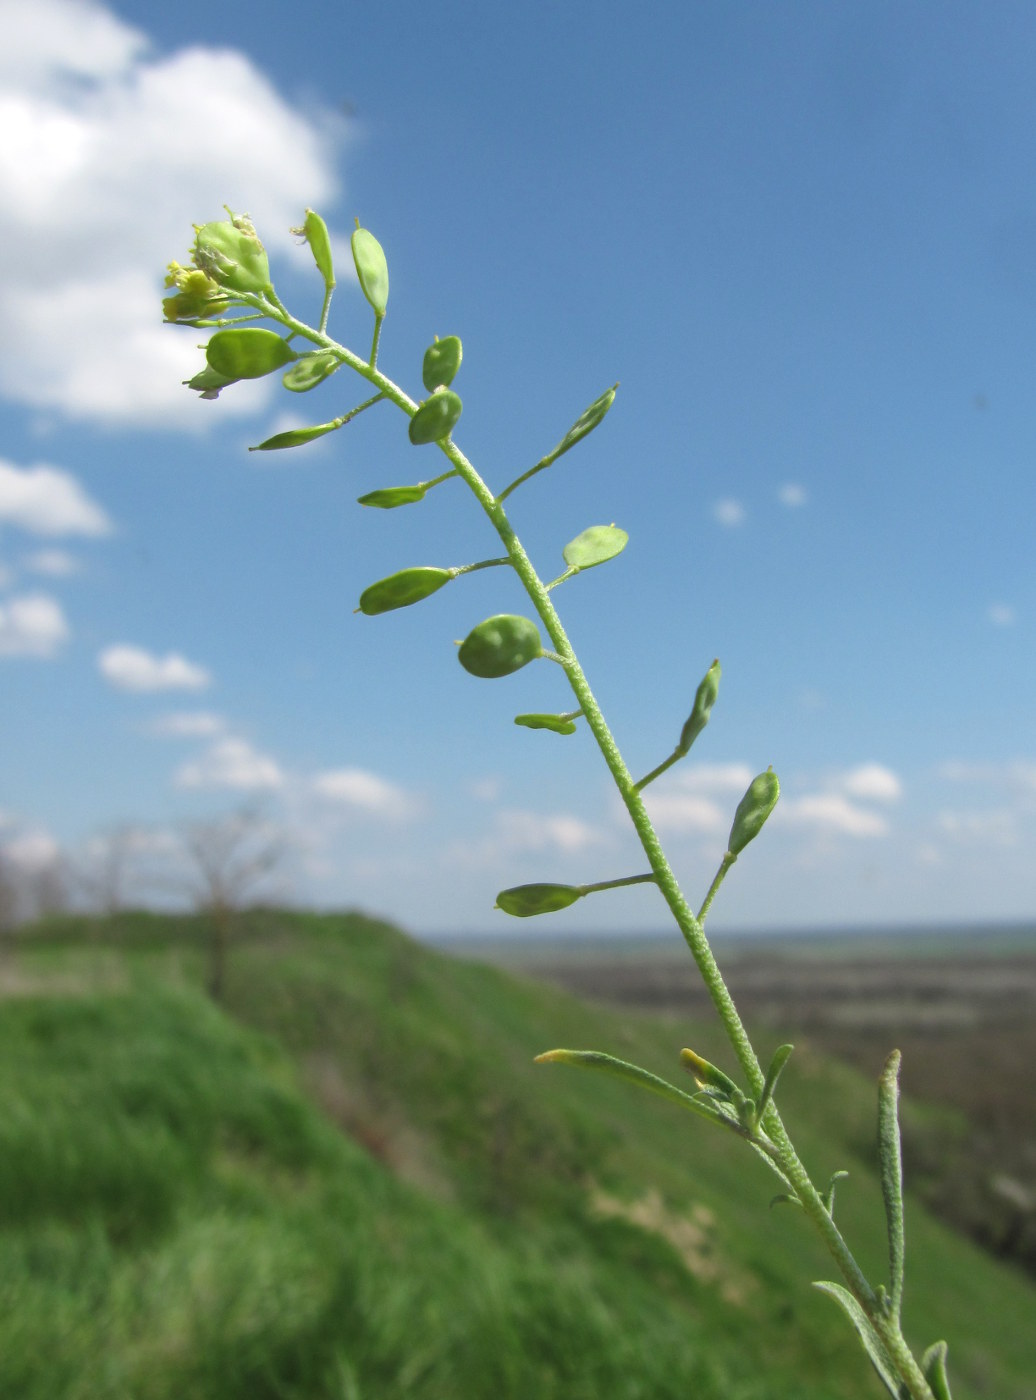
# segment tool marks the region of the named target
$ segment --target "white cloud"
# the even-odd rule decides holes
[[[329,801],[357,811],[392,820],[404,820],[416,815],[419,805],[415,797],[400,787],[372,772],[355,767],[322,772],[311,779],[312,790],[316,795]]]
[[[288,232],[307,204],[324,204],[337,193],[334,161],[346,127],[326,112],[304,112],[288,104],[242,52],[193,46],[164,56],[153,51],[146,37],[93,0],[4,0],[0,109],[0,244],[18,252],[0,267],[0,309],[9,343],[19,348],[0,365],[0,392],[24,404],[105,422],[207,426],[209,409],[180,385],[199,367],[196,334],[160,325],[160,280],[170,259],[185,260],[193,223],[221,217],[223,204],[251,212],[269,249],[307,262]],[[265,396],[265,386],[237,386],[224,397],[232,412],[251,408]]]
[[[79,571],[79,561],[67,551],[59,549],[48,549],[39,551],[23,559],[23,566],[27,571],[53,577],[67,577]]]
[[[57,860],[60,852],[57,842],[47,833],[40,830],[24,832],[4,844],[2,849],[4,857],[26,874],[37,874],[45,870]]]
[[[1011,605],[1001,602],[990,605],[987,611],[987,617],[992,624],[999,627],[1008,627],[1013,625],[1016,620],[1015,610]]]
[[[283,774],[274,760],[258,752],[244,739],[228,736],[214,742],[199,759],[184,764],[175,775],[175,785],[182,788],[227,788],[243,791],[274,790],[283,786],[284,780]]]
[[[102,508],[90,499],[72,475],[44,463],[22,469],[0,458],[0,522],[43,536],[83,535],[100,536],[111,532],[111,523]]]
[[[717,522],[726,527],[737,527],[743,524],[746,518],[746,511],[741,502],[732,498],[725,498],[716,502],[713,507],[713,515]]]
[[[728,830],[736,803],[719,803],[713,800],[715,796],[740,799],[755,775],[747,764],[728,763],[698,766],[664,776],[644,790],[644,800],[653,822],[659,829],[674,832],[694,832],[717,834]]]
[[[105,678],[116,688],[141,693],[178,689],[196,690],[206,688],[212,679],[208,672],[177,653],[169,653],[163,657],[156,656],[140,648],[127,645],[114,645],[105,649],[98,657],[98,666]]]
[[[883,802],[892,802],[898,800],[902,794],[902,784],[897,775],[889,769],[877,763],[869,763],[857,767],[844,774],[841,780],[841,786],[850,797]]]
[[[1010,848],[1018,843],[1017,819],[1013,812],[1005,809],[989,809],[979,811],[969,810],[964,812],[947,810],[939,813],[937,823],[940,829],[949,836],[969,844],[976,843]]]
[[[60,606],[54,599],[42,594],[27,594],[11,599],[0,607],[0,656],[31,656],[41,658],[51,658],[69,635],[69,630]]]
[[[939,776],[947,781],[984,785],[1025,798],[1036,796],[1036,762],[1025,760],[1015,760],[1004,764],[973,764],[956,761],[949,761],[941,765],[938,771]]]
[[[571,814],[565,813],[545,814],[516,809],[498,812],[496,822],[499,839],[505,849],[512,851],[540,851],[554,848],[570,853],[580,852],[595,845],[607,844],[610,838],[590,824]]]
[[[862,838],[879,837],[888,833],[888,821],[879,814],[855,805],[840,793],[820,793],[794,797],[782,796],[776,811],[783,821],[824,831]]]
[[[717,803],[706,797],[689,793],[659,791],[645,794],[645,803],[653,823],[661,830],[676,832],[687,831],[709,833],[717,832],[730,822],[732,812],[725,813]]]
[[[782,504],[790,508],[796,508],[804,506],[808,500],[808,494],[802,486],[796,483],[786,483],[779,488],[778,498]]]
[[[210,712],[199,711],[171,713],[157,718],[150,727],[152,733],[165,737],[208,738],[222,733],[226,726],[222,717]]]

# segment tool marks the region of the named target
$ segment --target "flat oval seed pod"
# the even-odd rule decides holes
[[[449,336],[442,339],[437,339],[426,351],[423,358],[422,377],[426,390],[431,393],[440,387],[446,387],[451,383],[460,366],[462,358],[462,347],[460,339],[455,336]]]
[[[305,444],[334,431],[342,425],[337,420],[328,423],[300,429],[289,430],[275,435],[256,446],[249,448],[249,451],[261,451],[277,450],[295,447]]]
[[[317,267],[328,289],[334,288],[336,284],[328,229],[322,217],[311,209],[307,209],[302,233],[310,247]]]
[[[682,729],[677,751],[685,755],[695,740],[708,723],[712,708],[717,698],[721,669],[718,658],[712,664],[697,689],[691,714]]]
[[[458,395],[450,390],[442,390],[425,401],[410,420],[409,437],[414,446],[445,440],[450,434],[462,413],[462,404]]]
[[[366,229],[357,226],[351,237],[351,247],[360,287],[377,316],[385,316],[389,291],[389,283],[386,257],[378,240]]]
[[[262,328],[247,327],[247,328],[216,331],[206,344],[206,358],[210,368],[229,379],[246,379],[262,377],[298,358],[285,339],[276,333]]]
[[[375,615],[412,605],[437,591],[455,576],[453,570],[431,567],[415,567],[398,572],[369,586],[361,595],[358,609],[366,615]]]
[[[749,842],[756,837],[776,804],[780,790],[777,775],[770,768],[753,780],[737,808],[728,841],[728,851],[736,857]]]
[[[222,286],[234,291],[248,293],[261,293],[271,290],[270,272],[266,253],[248,217],[231,215],[230,221],[211,222],[197,228],[191,259],[197,267]]]
[[[341,362],[333,353],[326,351],[317,351],[302,355],[287,369],[282,377],[282,382],[285,388],[293,392],[306,392],[325,380],[340,367]]]
[[[564,547],[563,556],[570,569],[584,570],[607,561],[622,552],[628,541],[628,533],[613,525],[591,526]]]
[[[558,911],[568,907],[582,897],[583,892],[579,887],[566,885],[541,883],[524,885],[503,890],[497,896],[496,907],[504,912],[517,917],[526,917]]]
[[[593,401],[572,426],[558,445],[550,455],[554,458],[563,454],[600,424],[614,402],[616,389],[614,385]]]
[[[576,723],[562,715],[550,714],[529,713],[515,716],[514,724],[532,729],[548,730],[564,735],[569,735],[576,732]]]
[[[357,498],[357,503],[367,507],[390,509],[417,502],[424,498],[427,488],[422,485],[412,485],[379,489]]]
[[[458,655],[461,663],[469,673],[482,678],[496,678],[511,674],[544,654],[537,626],[529,619],[514,615],[497,615],[485,620],[473,629],[460,647]]]

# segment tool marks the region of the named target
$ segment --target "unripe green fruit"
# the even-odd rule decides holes
[[[420,406],[409,422],[409,440],[415,445],[422,445],[443,440],[449,436],[462,413],[462,402],[458,395],[450,390],[443,390],[434,394]]]
[[[229,379],[248,379],[262,377],[297,359],[296,353],[282,336],[263,328],[248,327],[217,331],[206,344],[206,358],[211,369]]]
[[[398,572],[369,586],[361,595],[358,609],[367,615],[375,615],[412,605],[435,592],[455,577],[455,570],[431,567],[415,567]]]
[[[460,662],[469,673],[482,678],[496,678],[511,674],[544,654],[537,626],[529,619],[514,615],[497,615],[487,619],[474,628],[461,645],[458,654]]]
[[[497,896],[496,907],[502,911],[516,917],[527,917],[559,911],[570,906],[582,897],[583,891],[578,887],[559,884],[538,883],[522,885],[501,891]]]

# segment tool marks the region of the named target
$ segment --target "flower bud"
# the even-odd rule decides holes
[[[514,615],[496,615],[478,624],[461,644],[458,655],[462,665],[469,673],[481,678],[496,678],[511,674],[544,654],[537,626],[529,619]]]
[[[496,907],[502,911],[516,917],[527,917],[559,911],[575,903],[584,893],[581,888],[569,885],[540,883],[522,885],[501,891],[497,896]]]
[[[196,267],[221,286],[232,292],[262,294],[272,290],[268,259],[248,215],[236,216],[229,210],[231,220],[209,223],[196,228],[196,236],[192,251],[192,259]]]
[[[386,257],[380,244],[372,234],[358,224],[351,238],[351,248],[361,290],[378,317],[385,315],[389,290],[389,283]]]
[[[424,354],[422,369],[422,380],[427,391],[432,394],[436,389],[449,386],[459,369],[462,358],[462,347],[460,339],[455,336],[449,336],[442,339],[437,338]]]
[[[435,592],[455,577],[455,570],[431,567],[415,567],[398,572],[369,586],[360,596],[359,610],[367,615],[375,615],[412,605]]]
[[[163,309],[166,320],[173,322],[192,321],[220,316],[229,304],[224,292],[219,285],[203,272],[196,268],[186,268],[174,262],[169,265],[165,284],[166,288],[177,287],[176,295],[163,299]]]
[[[206,345],[206,358],[211,369],[229,379],[245,379],[262,377],[298,358],[285,339],[275,332],[254,327],[216,331]]]
[[[462,413],[462,402],[458,395],[451,390],[445,389],[434,394],[420,406],[409,422],[409,438],[414,445],[421,445],[444,440],[450,435]]]
[[[771,767],[754,779],[737,807],[728,842],[728,852],[736,857],[759,833],[777,802],[780,790],[777,776]]]

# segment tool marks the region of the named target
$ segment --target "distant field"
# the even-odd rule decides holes
[[[1036,1276],[1036,1105],[1031,1068],[1036,1062],[1036,924],[981,928],[863,931],[825,936],[731,936],[717,940],[716,952],[743,1018],[765,1035],[815,1045],[875,1077],[889,1049],[902,1049],[904,1095],[949,1110],[944,1116],[921,1124],[908,1118],[905,1129],[907,1165],[914,1186],[933,1209],[996,1255],[1012,1260]],[[576,938],[550,943],[527,940],[462,940],[457,947],[593,999],[674,1017],[707,1015],[708,999],[686,947],[675,937]]]

